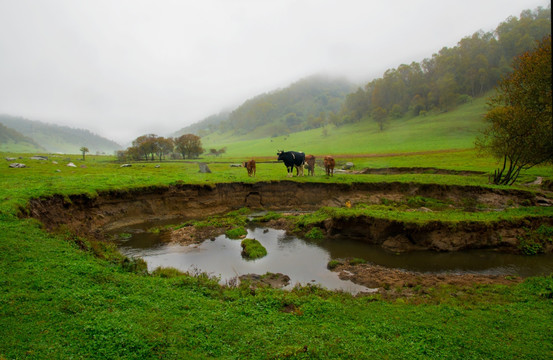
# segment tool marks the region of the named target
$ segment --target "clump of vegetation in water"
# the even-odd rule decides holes
[[[343,262],[339,260],[332,260],[328,262],[327,267],[330,271],[331,270],[335,268],[340,265],[343,265]]]
[[[363,264],[367,262],[363,259],[358,258],[354,258],[349,260],[349,264],[353,266],[360,264]]]
[[[267,255],[267,250],[258,240],[246,238],[241,242],[242,252],[242,256],[246,258],[251,260],[256,259],[263,257]]]
[[[269,211],[264,215],[257,218],[255,219],[259,222],[267,222],[272,220],[276,220],[282,217],[282,215],[278,213],[273,211]]]
[[[242,226],[240,226],[227,230],[225,233],[226,236],[232,239],[238,239],[243,236],[247,235],[247,230]]]
[[[322,230],[321,229],[317,227],[313,227],[312,229],[308,231],[305,235],[306,238],[314,240],[320,240],[324,238],[324,234]]]
[[[534,230],[525,229],[527,233],[518,237],[519,243],[518,247],[521,252],[526,255],[535,255],[544,252],[544,246],[548,243],[553,243],[553,227],[542,225],[540,227]]]

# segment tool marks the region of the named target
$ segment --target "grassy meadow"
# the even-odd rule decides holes
[[[223,138],[206,139],[219,148],[227,145],[227,154],[217,158],[204,158],[213,173],[199,174],[197,163],[185,161],[137,162],[123,169],[113,157],[69,155],[50,156],[48,161],[30,160],[31,154],[2,153],[3,157],[21,157],[27,168],[11,169],[6,161],[0,171],[0,359],[256,359],[355,359],[359,358],[412,359],[553,359],[553,277],[535,277],[513,286],[494,285],[442,286],[427,289],[422,295],[384,299],[377,294],[359,297],[310,286],[287,291],[264,289],[253,291],[243,286],[221,286],[206,274],[181,274],[170,269],[160,269],[149,274],[140,266],[131,267],[108,243],[100,248],[67,232],[47,233],[36,220],[18,217],[30,198],[59,194],[66,195],[86,193],[94,197],[99,191],[181,183],[208,184],[223,182],[275,181],[287,179],[284,165],[275,162],[277,149],[296,149],[319,155],[336,153],[339,165],[351,160],[357,169],[368,167],[429,167],[490,172],[498,165],[493,159],[478,156],[472,148],[475,133],[471,130],[478,121],[477,100],[456,112],[434,116],[430,124],[416,119],[404,119],[390,126],[385,133],[358,124],[332,129],[327,138],[321,136],[321,129],[281,138],[225,143]],[[487,174],[466,176],[429,174],[361,175],[336,174],[330,179],[317,167],[316,176],[291,179],[304,182],[377,182],[388,181],[489,186]],[[533,189],[522,184],[539,176],[552,181],[553,171],[549,165],[526,171],[514,188]],[[248,177],[245,169],[229,166],[252,157],[258,161],[256,178]],[[73,168],[65,166],[70,160],[78,166]],[[513,208],[508,216],[519,216]],[[398,212],[391,211],[386,217],[396,216]]]

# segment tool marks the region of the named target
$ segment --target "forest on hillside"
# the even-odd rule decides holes
[[[419,63],[404,64],[386,71],[382,77],[373,80],[357,90],[345,80],[333,80],[323,76],[315,76],[298,81],[287,88],[258,96],[247,101],[232,112],[215,115],[184,129],[179,133],[190,132],[203,136],[216,132],[238,135],[248,134],[254,138],[284,135],[289,133],[322,127],[328,124],[339,126],[343,124],[375,120],[382,130],[388,121],[408,115],[415,116],[424,115],[432,111],[444,112],[485,94],[494,88],[500,79],[512,71],[511,64],[516,56],[533,48],[538,40],[551,33],[551,11],[550,7],[523,11],[519,17],[511,16],[490,32],[479,31],[460,40],[456,46],[450,48],[446,47]]]
[[[510,17],[492,32],[479,31],[468,37],[462,39],[457,46],[450,48],[444,47],[430,58],[425,59],[420,63],[414,62],[409,65],[403,64],[396,68],[387,70],[381,78],[375,79],[353,93],[348,95],[336,124],[356,122],[370,118],[379,123],[382,128],[387,120],[401,117],[408,113],[413,116],[423,115],[429,111],[435,110],[443,112],[451,109],[461,103],[465,103],[476,97],[481,96],[495,87],[501,78],[512,71],[511,65],[514,57],[531,49],[545,36],[551,33],[551,9],[524,10],[519,17]]]

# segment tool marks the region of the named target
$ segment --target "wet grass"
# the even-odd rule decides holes
[[[27,163],[27,169],[10,169],[0,166],[0,359],[64,359],[75,358],[98,359],[114,358],[123,359],[189,359],[365,358],[414,359],[432,358],[545,359],[553,357],[553,335],[549,326],[553,321],[553,277],[536,277],[514,286],[475,286],[462,289],[452,286],[429,289],[411,298],[384,299],[376,295],[357,297],[312,286],[285,291],[221,285],[208,274],[185,274],[173,269],[160,269],[150,274],[139,261],[122,257],[110,244],[93,242],[64,233],[47,233],[36,220],[19,218],[17,214],[30,198],[62,194],[70,201],[70,195],[86,193],[93,197],[98,191],[187,183],[202,184],[237,181],[246,182],[284,180],[285,173],[283,164],[259,164],[257,178],[248,178],[245,170],[232,168],[222,162],[210,164],[213,174],[199,174],[197,163],[162,163],[159,169],[153,163],[135,164],[129,168],[121,168],[109,158],[89,156],[84,163],[76,156],[71,160],[79,167],[70,169],[64,165],[66,158],[54,158],[47,162],[18,160]],[[387,176],[364,175],[357,177],[339,174],[332,178],[320,176],[292,180],[307,182],[406,181],[488,185],[486,177],[439,176],[430,174]],[[327,210],[345,216],[359,212],[380,211],[392,217],[392,211],[382,208],[359,208]],[[551,169],[544,168],[534,173],[551,179]],[[502,213],[516,219],[518,209],[509,209]],[[526,215],[534,211],[541,217],[546,210],[525,208]],[[427,199],[417,199],[415,204],[433,202]],[[232,219],[240,219],[244,216],[240,210]],[[232,223],[213,218],[212,222]]]

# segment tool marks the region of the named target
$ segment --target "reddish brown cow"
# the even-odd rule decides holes
[[[335,165],[335,161],[333,157],[329,156],[325,156],[324,159],[324,166],[326,171],[326,175],[329,176],[333,176],[334,169]]]
[[[308,170],[308,175],[314,176],[315,164],[315,156],[313,155],[306,155],[305,160],[306,166]]]
[[[256,165],[255,160],[252,159],[252,160],[245,162],[244,162],[243,166],[247,169],[248,175],[249,176],[255,176],[256,172]]]

